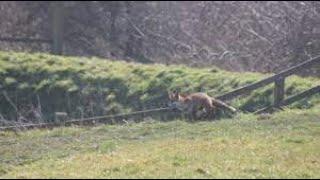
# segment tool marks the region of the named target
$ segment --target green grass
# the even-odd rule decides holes
[[[147,178],[314,178],[320,178],[320,113],[319,109],[320,95],[315,95],[292,104],[285,111],[270,115],[254,115],[241,113],[232,118],[211,122],[186,122],[183,118],[173,119],[163,122],[151,119],[145,122],[120,125],[105,125],[94,127],[67,127],[48,130],[30,130],[17,135],[11,132],[0,132],[0,177],[5,178]],[[65,111],[74,118],[106,114],[112,114],[162,106],[167,102],[167,90],[178,89],[184,92],[209,91],[212,96],[220,95],[234,89],[261,79],[270,75],[255,73],[239,73],[223,71],[214,67],[198,69],[182,66],[148,65],[94,58],[67,57],[36,53],[32,54],[9,52],[0,52],[0,92],[6,91],[19,110],[31,104],[37,104],[37,97],[40,98],[43,113],[46,121],[51,121],[55,111]],[[273,84],[253,92],[249,96],[236,99],[230,103],[243,111],[253,111],[272,103],[273,93]],[[293,76],[286,80],[286,97],[320,84],[320,78],[304,78]],[[6,119],[13,119],[17,116],[14,108],[10,106],[4,96],[0,93],[0,112]]]
[[[168,66],[156,64],[149,65],[95,58],[72,57],[56,56],[38,53],[30,54],[26,53],[6,52],[0,52],[0,89],[6,91],[14,103],[19,106],[19,110],[31,104],[37,106],[37,97],[39,97],[42,107],[43,114],[46,121],[52,121],[54,112],[61,111],[68,112],[69,116],[74,118],[78,118],[82,115],[86,117],[90,117],[96,115],[113,114],[162,106],[168,102],[167,91],[174,89],[179,89],[183,92],[195,92],[203,90],[213,96],[221,95],[234,89],[254,82],[270,75],[267,74],[251,73],[240,73],[224,71],[214,67],[197,69],[179,65],[174,65]],[[269,85],[253,92],[251,95],[244,98],[239,98],[229,103],[243,111],[254,111],[263,107],[271,104],[273,100],[273,85]],[[286,80],[286,97],[320,84],[320,78],[304,78],[293,76]],[[9,105],[6,99],[0,93],[0,113],[8,119],[16,119],[16,113],[13,107]],[[320,102],[319,94],[295,103],[289,107],[307,109]]]
[[[0,132],[0,178],[7,178],[320,178],[320,114],[319,106],[306,110],[288,110],[271,115],[262,115],[258,116],[246,114],[240,114],[233,118],[210,122],[198,122],[192,123],[181,120],[166,122],[161,122],[153,120],[139,123],[131,123],[124,125],[105,125],[94,127],[74,127],[56,128],[52,130],[33,130],[24,132],[18,136],[11,132]]]

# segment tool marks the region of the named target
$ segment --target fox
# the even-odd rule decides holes
[[[230,111],[233,113],[237,112],[236,108],[233,107],[219,100],[212,97],[205,93],[201,92],[192,93],[187,95],[186,94],[182,94],[175,90],[172,92],[168,92],[169,98],[171,105],[172,105],[181,111],[185,111],[190,114],[191,114],[192,119],[197,119],[198,117],[197,113],[199,113],[199,109],[201,111],[205,111],[207,117],[212,117],[215,115],[215,111],[219,108],[225,109]]]

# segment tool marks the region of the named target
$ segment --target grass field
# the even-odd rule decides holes
[[[0,178],[7,178],[320,178],[320,115],[319,106],[306,110],[287,110],[269,116],[265,115],[259,116],[240,114],[233,118],[210,122],[198,122],[192,123],[181,120],[176,120],[168,122],[161,122],[154,120],[138,123],[131,123],[123,125],[105,125],[94,127],[74,127],[56,128],[52,130],[33,130],[22,133],[18,136],[11,132],[0,132]]]
[[[78,126],[26,131],[16,134],[12,132],[0,132],[0,178],[320,178],[320,94],[295,102],[284,111],[269,115],[254,115],[247,113],[269,105],[273,102],[273,84],[254,91],[250,96],[235,99],[229,103],[243,112],[231,118],[220,117],[217,121],[188,122],[182,118],[168,117],[164,123],[158,120],[161,116],[138,123],[130,122],[123,125],[103,125],[91,127],[82,127]],[[231,90],[259,80],[270,75],[255,73],[240,73],[223,71],[214,67],[198,69],[179,65],[168,66],[156,64],[148,65],[94,58],[55,56],[37,53],[33,54],[10,52],[0,52],[0,114],[7,119],[16,119],[17,109],[41,102],[43,117],[46,123],[52,121],[54,112],[66,112],[73,118],[128,112],[157,107],[168,102],[167,90],[178,89],[184,92],[206,91],[212,96],[220,95]],[[286,79],[285,97],[287,97],[320,84],[320,79],[315,77],[304,78],[295,76]],[[18,107],[8,105],[8,99],[3,96],[4,91]]]

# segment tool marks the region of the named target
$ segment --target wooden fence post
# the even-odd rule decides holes
[[[279,77],[279,78],[275,80],[274,93],[274,105],[275,107],[279,107],[283,100],[284,100],[285,91],[284,87],[285,89],[285,77]]]
[[[61,126],[65,126],[66,122],[68,118],[68,114],[65,112],[55,112],[55,123],[60,125]]]

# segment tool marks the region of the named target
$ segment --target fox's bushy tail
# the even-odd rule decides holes
[[[228,105],[222,101],[214,98],[212,98],[212,102],[214,106],[215,104],[215,106],[223,108],[228,110],[234,113],[237,112],[237,109],[229,105]]]

